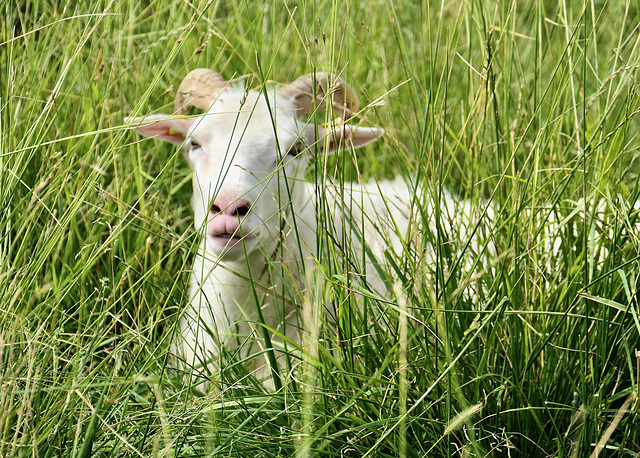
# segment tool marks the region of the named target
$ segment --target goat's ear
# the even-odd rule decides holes
[[[379,128],[350,126],[352,125],[343,125],[331,127],[309,125],[307,131],[307,144],[311,145],[317,142],[319,147],[325,149],[327,153],[332,153],[345,148],[359,148],[375,141],[384,134],[384,130]]]
[[[133,125],[140,134],[146,136],[151,137],[170,142],[177,145],[183,145],[190,128],[193,124],[195,118],[183,118],[160,114],[136,118],[125,118],[125,123]]]

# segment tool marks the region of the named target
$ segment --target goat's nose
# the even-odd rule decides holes
[[[219,214],[238,217],[242,217],[247,215],[251,208],[251,204],[247,200],[243,199],[234,200],[226,199],[217,199],[212,203],[210,211],[214,215],[219,215]]]

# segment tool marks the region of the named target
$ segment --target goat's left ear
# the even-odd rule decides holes
[[[346,124],[332,127],[317,126],[317,138],[316,135],[316,126],[310,125],[307,130],[306,141],[309,146],[317,142],[319,148],[325,149],[326,153],[332,153],[342,149],[353,147],[354,148],[359,148],[375,141],[384,134],[384,130],[380,128],[351,126]]]

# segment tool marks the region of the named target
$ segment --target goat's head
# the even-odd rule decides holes
[[[217,255],[235,259],[259,247],[271,252],[280,234],[282,211],[289,211],[296,182],[303,180],[307,163],[306,150],[316,147],[330,153],[343,146],[360,147],[375,140],[383,133],[382,129],[343,125],[331,127],[306,123],[303,119],[314,107],[323,108],[329,100],[337,112],[347,118],[358,109],[357,97],[354,91],[338,77],[325,73],[305,75],[273,92],[248,91],[230,84],[218,73],[205,69],[197,69],[187,75],[177,90],[174,115],[156,115],[128,119],[142,135],[164,140],[181,146],[193,171],[193,202],[196,228],[205,228],[207,249]],[[190,106],[205,110],[204,114],[197,116],[185,116]]]

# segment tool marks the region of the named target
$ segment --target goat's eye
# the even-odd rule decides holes
[[[299,156],[304,149],[304,145],[302,141],[298,140],[290,147],[287,153],[289,155],[295,157]]]
[[[201,147],[200,143],[193,139],[190,140],[190,145],[192,149],[197,149]]]

